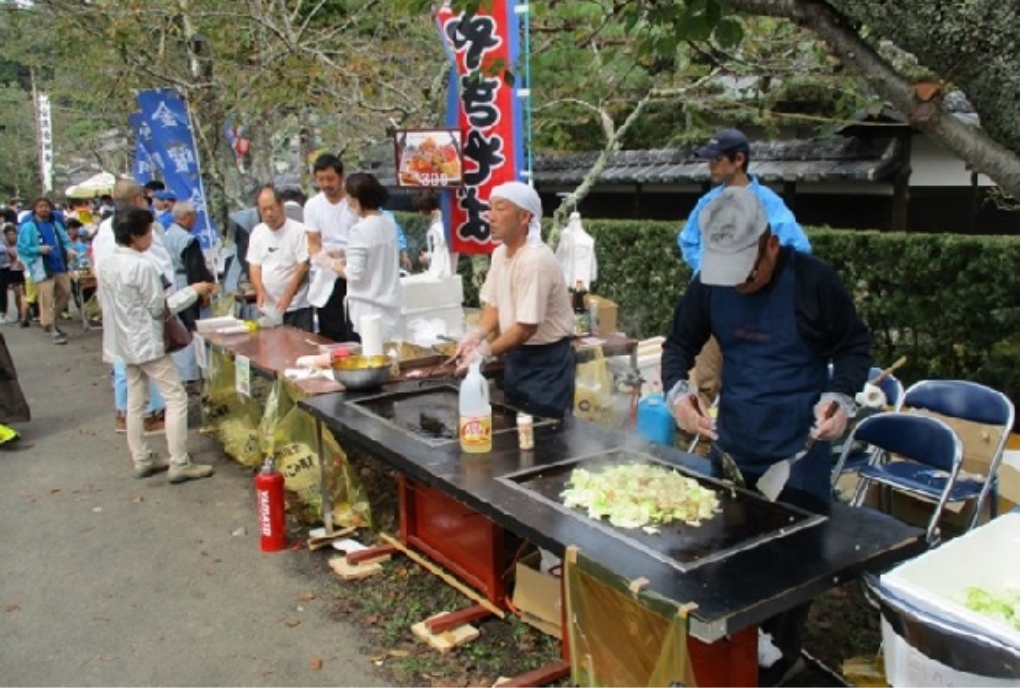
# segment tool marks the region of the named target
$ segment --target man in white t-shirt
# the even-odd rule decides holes
[[[358,222],[358,216],[349,208],[344,187],[344,165],[336,155],[322,154],[315,160],[313,168],[319,193],[307,201],[304,208],[304,223],[308,233],[309,254],[313,256],[325,250],[331,258],[343,258],[347,246],[350,229]],[[318,308],[320,334],[338,342],[352,341],[353,329],[346,313],[344,303],[347,292],[347,283],[344,278],[337,276],[328,300]]]
[[[257,306],[264,311],[271,310],[282,317],[285,324],[311,332],[313,328],[312,311],[308,301],[308,283],[309,259],[308,242],[304,226],[286,216],[283,198],[272,186],[265,186],[259,190],[257,203],[262,222],[253,229],[246,257],[249,264],[249,275],[257,296]]]
[[[551,249],[539,239],[528,239],[539,231],[542,209],[538,193],[522,182],[510,182],[496,187],[490,194],[490,224],[493,238],[503,242],[493,253],[490,267],[480,294],[484,307],[477,327],[462,338],[457,350],[462,366],[474,357],[504,354],[504,391],[510,403],[536,415],[554,418],[564,417],[574,405],[575,358],[572,343],[574,317],[563,273]],[[500,335],[489,344],[486,337],[497,330]]]

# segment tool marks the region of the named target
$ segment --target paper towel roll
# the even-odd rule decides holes
[[[855,396],[856,403],[860,406],[870,408],[881,408],[885,406],[887,402],[884,392],[877,386],[867,382],[863,390]]]
[[[376,356],[383,355],[382,326],[381,316],[378,314],[362,315],[359,320],[359,332],[362,342],[362,354],[366,356]]]

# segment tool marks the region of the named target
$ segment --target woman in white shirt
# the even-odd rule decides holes
[[[368,315],[379,315],[381,320],[381,334],[384,342],[392,341],[402,329],[399,272],[399,254],[396,228],[394,222],[379,211],[388,199],[388,193],[375,176],[365,173],[355,173],[346,177],[345,188],[350,209],[359,216],[359,221],[350,229],[345,261],[331,260],[329,267],[347,280],[346,305],[349,319],[360,338],[361,317]]]
[[[110,363],[121,361],[125,364],[128,387],[127,412],[127,440],[134,464],[135,478],[145,478],[169,468],[169,482],[174,483],[210,476],[213,471],[211,466],[192,463],[187,450],[187,396],[173,361],[164,346],[164,316],[167,308],[176,314],[202,297],[212,296],[216,288],[212,283],[192,284],[166,297],[159,270],[143,255],[153,242],[153,215],[149,210],[130,206],[118,211],[113,224],[113,233],[117,246],[98,268],[103,314],[103,358]],[[149,379],[155,384],[166,401],[165,430],[170,457],[169,464],[155,457],[145,441],[143,419]]]

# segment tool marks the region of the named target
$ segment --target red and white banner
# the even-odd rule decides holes
[[[502,183],[521,179],[520,171],[525,167],[522,127],[522,107],[517,95],[513,74],[519,54],[519,32],[514,0],[492,0],[483,4],[475,14],[454,13],[447,5],[437,12],[436,18],[447,53],[456,69],[451,79],[447,112],[447,125],[462,130],[463,186],[452,192],[445,217],[450,236],[450,250],[456,253],[490,253],[494,248],[488,223],[489,195],[492,189]]]

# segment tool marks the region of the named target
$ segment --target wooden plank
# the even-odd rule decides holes
[[[338,576],[345,580],[356,580],[368,577],[376,574],[382,571],[381,564],[375,561],[354,565],[348,564],[345,557],[335,557],[329,560],[330,566]]]
[[[426,621],[426,626],[431,633],[436,634],[485,618],[492,615],[488,609],[476,604],[454,612],[448,612],[432,618]]]
[[[444,612],[416,624],[412,625],[412,631],[415,635],[429,643],[432,647],[444,653],[477,638],[480,634],[477,628],[469,625],[461,625],[454,629],[434,634],[430,632],[427,626],[428,622],[445,614]]]
[[[570,674],[570,663],[566,660],[558,660],[515,677],[507,679],[500,679],[495,685],[504,687],[523,686],[543,686],[556,681]]]
[[[446,583],[486,609],[494,615],[501,619],[505,618],[505,612],[484,597],[426,558],[409,548],[398,540],[384,533],[380,533],[380,538],[438,577]]]
[[[384,545],[346,553],[346,559],[347,563],[352,565],[374,561],[388,561],[397,549],[391,545]]]

